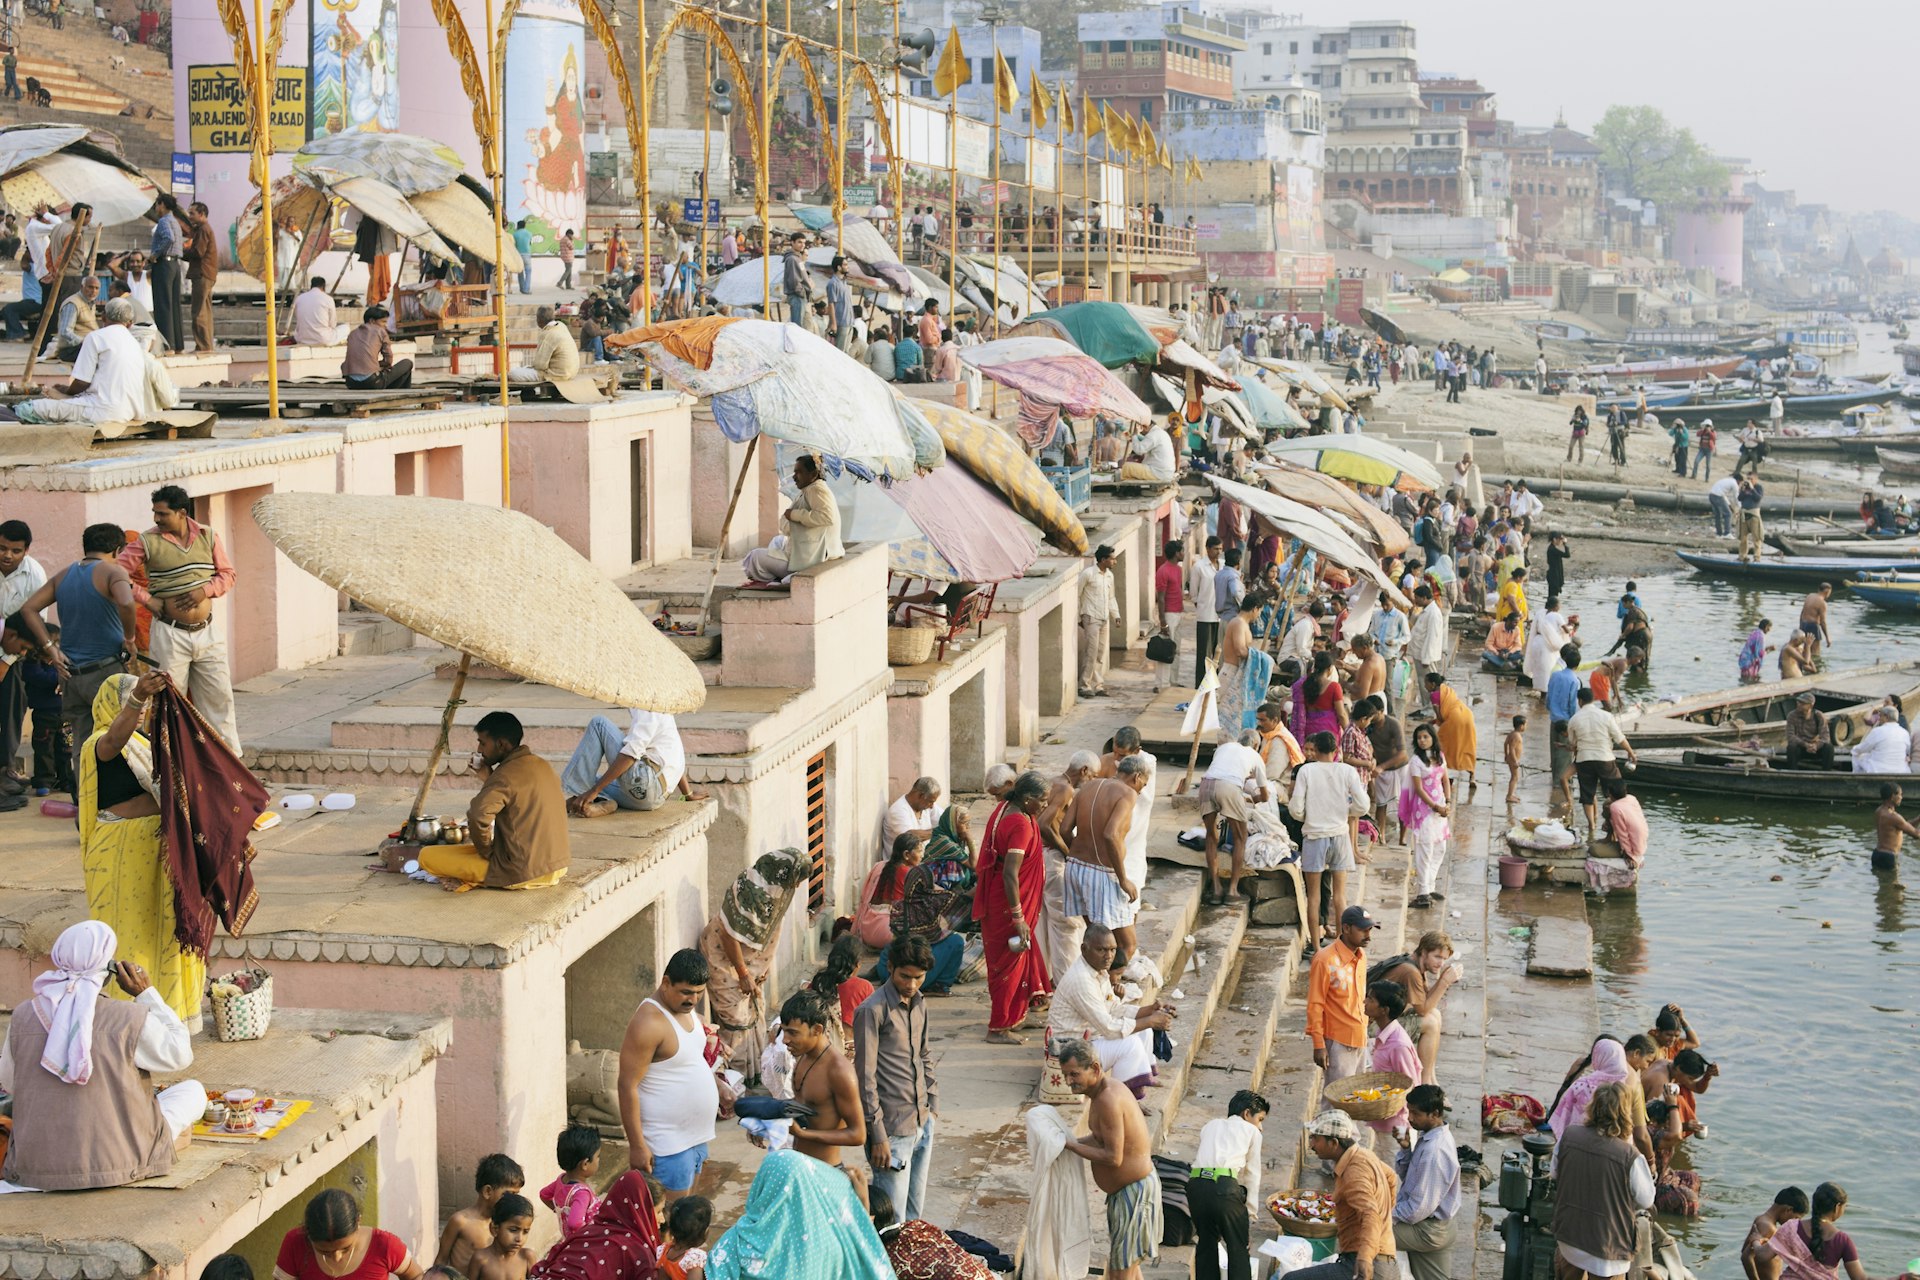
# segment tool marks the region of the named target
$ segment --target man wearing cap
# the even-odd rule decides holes
[[[1402,1150],[1394,1156],[1394,1168],[1402,1181],[1392,1209],[1392,1228],[1396,1247],[1407,1255],[1407,1269],[1415,1280],[1448,1280],[1455,1219],[1461,1206],[1461,1176],[1455,1140],[1447,1124],[1448,1108],[1443,1090],[1438,1085],[1419,1084],[1408,1093],[1406,1113],[1411,1132],[1402,1131],[1395,1136]]]
[[[1826,718],[1815,706],[1815,694],[1809,690],[1797,695],[1795,708],[1787,717],[1785,726],[1786,748],[1786,768],[1798,768],[1810,758],[1822,769],[1831,769],[1834,759],[1834,744],[1829,736]]]
[[[1080,585],[1079,623],[1079,696],[1083,698],[1107,696],[1105,680],[1109,656],[1110,627],[1121,620],[1111,566],[1115,555],[1113,548],[1104,544],[1095,548],[1093,562],[1083,570]]]
[[[1306,1019],[1315,1064],[1323,1068],[1323,1078],[1329,1082],[1359,1074],[1364,1068],[1364,1057],[1368,1034],[1364,1008],[1367,966],[1365,948],[1379,922],[1361,905],[1352,905],[1342,911],[1337,939],[1317,951],[1311,964]]]
[[[1308,1145],[1316,1158],[1334,1163],[1333,1205],[1337,1256],[1316,1266],[1288,1273],[1292,1280],[1398,1280],[1395,1237],[1391,1217],[1398,1193],[1398,1178],[1384,1163],[1357,1144],[1359,1132],[1354,1120],[1342,1111],[1326,1110],[1308,1125]]]
[[[349,333],[346,342],[346,355],[341,369],[345,383],[349,389],[402,389],[410,387],[413,363],[410,359],[394,361],[390,336],[384,322],[391,313],[386,307],[377,303],[364,309],[362,322]]]
[[[1866,735],[1851,748],[1852,770],[1855,774],[1904,774],[1909,772],[1908,765],[1909,733],[1899,725],[1896,712],[1890,707],[1879,707],[1870,714],[1868,722],[1871,727]]]

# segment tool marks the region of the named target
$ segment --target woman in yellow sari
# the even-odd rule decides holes
[[[1477,732],[1472,711],[1438,672],[1430,672],[1425,675],[1426,693],[1435,710],[1434,725],[1437,731],[1443,758],[1449,771],[1462,772],[1466,775],[1469,802],[1477,788],[1475,777],[1477,749]]]
[[[119,937],[117,959],[140,964],[150,973],[153,987],[191,1030],[199,1030],[206,977],[204,957],[186,952],[178,942],[175,891],[168,872],[161,832],[161,812],[155,791],[153,750],[142,730],[150,700],[166,685],[165,675],[150,670],[145,676],[114,675],[99,688],[92,705],[93,731],[80,754],[79,826],[83,847],[83,873],[90,917],[109,925]]]

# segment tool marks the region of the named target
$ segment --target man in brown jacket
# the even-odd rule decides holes
[[[210,211],[204,203],[195,202],[189,206],[185,256],[191,289],[190,316],[196,350],[207,351],[213,348],[212,292],[217,279],[220,263],[218,243],[210,223]]]
[[[496,710],[482,717],[475,726],[478,748],[471,762],[483,785],[468,806],[468,819],[472,853],[454,846],[428,846],[421,851],[420,868],[441,879],[442,887],[457,893],[477,886],[514,889],[551,886],[565,876],[570,860],[565,796],[554,768],[523,744],[523,725],[513,714]]]
[[[1352,1118],[1339,1110],[1322,1111],[1308,1128],[1308,1145],[1316,1157],[1335,1163],[1335,1184],[1333,1190],[1337,1248],[1336,1256],[1317,1266],[1290,1273],[1292,1280],[1397,1280],[1399,1274],[1391,1216],[1398,1191],[1398,1177],[1370,1151],[1356,1145],[1360,1131]]]
[[[1552,1225],[1556,1240],[1555,1275],[1567,1280],[1583,1276],[1625,1275],[1638,1249],[1641,1212],[1652,1208],[1656,1187],[1646,1160],[1633,1146],[1626,1090],[1620,1083],[1605,1084],[1593,1092],[1583,1124],[1568,1125],[1552,1154],[1556,1191]]]

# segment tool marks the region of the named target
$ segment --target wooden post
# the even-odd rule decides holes
[[[1173,795],[1184,795],[1190,787],[1197,762],[1197,754],[1201,738],[1205,731],[1205,724],[1208,708],[1208,702],[1215,695],[1211,689],[1199,694],[1201,700],[1195,729],[1190,747],[1189,757],[1184,776],[1174,789]],[[1213,659],[1208,659],[1208,669],[1211,674],[1217,669]]]
[[[461,697],[470,667],[471,658],[469,654],[462,652],[447,703],[444,710],[437,739],[424,770],[421,784],[410,814],[410,821],[423,815],[429,792],[441,760],[449,745],[451,729],[457,710],[463,703]]]
[[[91,222],[92,210],[88,209],[74,225],[56,265],[53,276],[46,289],[33,343],[29,350],[22,378],[23,384],[30,385],[33,371],[50,321],[58,308],[59,288],[78,243],[80,235]]]
[[[727,533],[753,462],[760,436],[756,434],[750,441],[734,486],[714,553],[708,582],[703,597],[696,634],[705,635],[710,609],[711,599],[717,578],[719,564],[723,556]]]

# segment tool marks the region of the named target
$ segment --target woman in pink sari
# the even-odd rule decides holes
[[[1847,1201],[1845,1190],[1831,1182],[1820,1184],[1813,1193],[1809,1217],[1786,1223],[1755,1249],[1754,1258],[1763,1275],[1768,1273],[1767,1260],[1776,1260],[1781,1264],[1777,1272],[1778,1280],[1835,1280],[1843,1267],[1850,1280],[1867,1280],[1854,1245],[1846,1233],[1835,1230],[1833,1223],[1843,1215]]]
[[[974,919],[980,922],[991,1002],[987,1040],[992,1043],[1023,1044],[1015,1032],[1022,1026],[1034,1002],[1052,991],[1046,962],[1034,945],[1033,924],[1039,919],[1044,900],[1045,868],[1037,818],[1044,806],[1049,786],[1041,774],[1031,771],[1021,775],[987,821],[977,864],[978,879],[973,902]]]
[[[1551,1114],[1549,1124],[1557,1140],[1571,1126],[1585,1124],[1589,1102],[1601,1086],[1611,1083],[1624,1083],[1630,1070],[1623,1045],[1612,1039],[1603,1038],[1593,1043],[1588,1069],[1563,1092]]]

